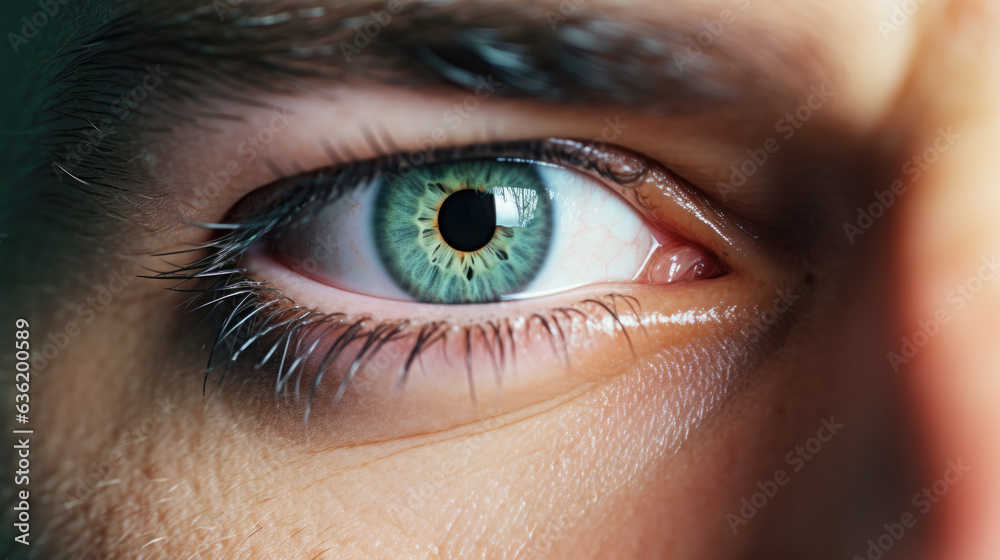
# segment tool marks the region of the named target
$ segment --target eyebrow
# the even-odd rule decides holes
[[[367,79],[401,85],[448,83],[473,90],[489,75],[500,81],[499,96],[524,96],[559,103],[613,104],[653,110],[690,109],[696,104],[798,100],[829,66],[816,40],[752,23],[725,26],[705,42],[706,11],[672,5],[660,6],[655,22],[641,21],[650,8],[644,7],[641,17],[619,7],[602,13],[597,5],[565,13],[563,4],[483,3],[467,0],[446,3],[398,0],[339,3],[321,0],[213,0],[154,1],[115,3],[115,15],[75,41],[60,55],[69,96],[77,89],[92,94],[99,83],[105,100],[111,100],[141,81],[151,65],[161,67],[171,76],[162,93],[174,98],[197,97],[220,87],[238,91],[293,89],[308,78],[337,80]],[[734,15],[741,15],[737,2],[716,4]]]
[[[342,83],[363,80],[413,87],[432,84],[474,89],[487,80],[499,82],[495,94],[565,104],[611,104],[650,111],[687,114],[732,104],[761,113],[767,108],[797,104],[829,68],[821,45],[806,36],[793,36],[790,30],[763,29],[757,24],[730,25],[706,44],[697,35],[705,30],[705,12],[667,4],[651,19],[646,6],[641,17],[617,6],[603,11],[596,4],[568,13],[560,4],[482,3],[466,0],[447,3],[397,0],[340,3],[324,0],[215,0],[211,5],[202,0],[157,0],[142,2],[112,2],[111,17],[76,38],[55,58],[64,68],[56,77],[62,92],[53,99],[53,110],[76,117],[77,128],[63,126],[60,141],[91,138],[102,123],[117,123],[122,119],[120,99],[154,72],[166,76],[166,83],[126,117],[124,124],[72,177],[84,185],[128,178],[115,164],[131,159],[118,149],[135,145],[129,134],[137,116],[166,116],[193,122],[194,116],[160,111],[168,102],[223,94],[233,101],[255,104],[255,91],[297,92],[314,87],[316,79]],[[716,5],[727,8],[739,17],[738,3]],[[53,165],[55,173],[69,170]]]
[[[761,28],[760,24],[727,25],[715,17],[716,31],[707,31],[706,11],[669,4],[659,7],[652,23],[626,10],[593,6],[563,14],[565,5],[576,4],[479,3],[472,0],[449,2],[393,0],[363,0],[339,4],[332,0],[216,0],[210,5],[203,0],[152,0],[119,8],[119,15],[100,26],[86,42],[95,71],[134,73],[152,62],[177,69],[179,78],[193,86],[212,80],[261,87],[274,86],[263,79],[277,77],[315,77],[339,79],[351,75],[398,82],[410,78],[447,81],[465,87],[476,87],[479,77],[494,74],[504,83],[502,95],[522,94],[551,101],[656,105],[677,101],[699,100],[722,101],[750,93],[767,94],[796,93],[814,82],[824,65],[815,39],[806,35],[791,37],[788,29]],[[735,22],[741,14],[736,0],[720,4]],[[642,7],[644,18],[651,7]]]

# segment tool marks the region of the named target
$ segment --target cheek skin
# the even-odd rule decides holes
[[[423,323],[446,322],[443,339],[428,347],[409,366],[404,389],[398,386],[420,326],[365,360],[334,405],[345,372],[364,343],[364,337],[351,344],[328,367],[311,401],[308,430],[309,440],[326,448],[438,431],[486,417],[513,412],[530,405],[555,404],[624,374],[633,375],[636,362],[671,368],[685,362],[691,373],[668,380],[673,388],[702,383],[726,395],[737,388],[747,370],[757,364],[767,350],[766,341],[781,333],[782,325],[795,314],[783,317],[769,332],[756,334],[749,317],[753,309],[772,306],[778,280],[769,279],[758,286],[736,273],[715,280],[663,286],[621,285],[576,290],[551,297],[491,304],[454,306],[388,301],[338,290],[296,274],[266,255],[256,254],[246,260],[249,277],[281,287],[282,293],[300,306],[347,314],[347,326],[362,317],[374,317],[373,322],[408,318]],[[301,425],[316,368],[329,347],[336,346],[336,336],[321,338],[327,327],[320,327],[300,345],[306,347],[318,340],[315,352],[288,382],[287,397],[274,404],[275,376],[246,373],[237,397],[240,407],[257,410],[262,430],[273,420],[278,420],[292,439],[302,434]],[[548,316],[545,309],[578,308],[582,314],[554,315],[560,326],[547,329],[533,315]],[[503,327],[509,318],[512,334],[504,337],[502,354],[486,321],[495,320]],[[670,396],[667,407],[689,406],[693,397]],[[615,321],[596,301],[617,309]],[[745,344],[748,330],[760,344]],[[233,398],[230,384],[219,398]],[[793,302],[803,291],[792,288]],[[604,295],[610,292],[622,294],[611,300]]]
[[[71,484],[110,454],[120,435],[155,413],[156,399],[167,397],[177,408],[130,446],[100,487],[69,510],[64,543],[92,538],[89,527],[100,526],[103,539],[94,544],[101,557],[126,558],[136,551],[166,557],[184,557],[199,551],[218,557],[315,556],[326,550],[327,557],[398,557],[416,554],[445,558],[474,556],[510,557],[547,551],[547,558],[571,558],[596,550],[611,555],[670,554],[674,557],[723,557],[736,553],[775,518],[784,519],[800,500],[815,472],[839,463],[840,448],[864,430],[837,440],[753,525],[733,539],[719,512],[736,511],[740,500],[783,463],[784,453],[803,439],[796,426],[814,426],[822,416],[844,410],[837,403],[857,395],[828,389],[854,381],[838,381],[820,348],[830,340],[832,328],[799,334],[745,382],[749,390],[734,401],[725,388],[727,348],[707,347],[660,352],[634,364],[633,370],[562,402],[531,407],[512,415],[428,436],[347,449],[317,450],[294,444],[275,430],[247,429],[258,424],[255,410],[231,408],[219,395],[201,399],[201,370],[181,365],[199,350],[185,347],[186,355],[154,349],[146,342],[178,330],[162,324],[125,333],[122,314],[96,319],[93,330],[51,374],[56,380],[85,376],[101,386],[80,387],[73,414],[84,420],[110,409],[116,413],[93,423],[108,423],[91,441],[103,442],[91,453],[80,455],[81,447],[43,450],[47,457],[59,457],[65,471],[45,477]],[[65,418],[44,427],[54,442],[75,424]],[[73,367],[69,363],[95,363],[106,352],[119,358],[92,369]],[[169,308],[178,301],[157,291],[147,303]],[[706,354],[717,361],[700,372],[692,369]],[[108,345],[109,333],[123,334],[122,345]],[[773,403],[797,403],[779,413]],[[728,401],[726,416],[712,414]],[[61,504],[53,504],[59,520]]]
[[[318,554],[322,543],[344,553],[369,554],[386,546],[394,557],[415,549],[455,550],[449,557],[484,548],[492,555],[511,553],[518,547],[542,547],[545,543],[533,542],[532,529],[550,530],[563,548],[586,542],[590,520],[634,509],[633,483],[650,478],[661,482],[660,468],[670,473],[686,460],[669,461],[744,380],[747,359],[734,357],[731,346],[709,337],[651,352],[640,347],[642,359],[624,362],[608,382],[591,384],[565,398],[544,400],[497,417],[452,429],[353,447],[322,446],[324,432],[309,430],[310,445],[287,433],[303,434],[302,426],[262,421],[260,407],[242,406],[246,385],[236,384],[236,395],[211,390],[201,398],[203,352],[194,336],[181,346],[157,342],[179,340],[193,325],[140,319],[137,309],[156,309],[161,318],[185,299],[145,280],[104,312],[49,371],[53,388],[65,380],[74,397],[72,406],[56,406],[67,394],[43,396],[52,411],[48,441],[90,441],[88,445],[42,451],[60,470],[45,476],[58,484],[50,513],[67,540],[55,543],[56,550],[70,550],[72,537],[82,538],[95,523],[107,537],[95,545],[113,559],[147,546],[170,556],[210,548],[229,558],[295,550]],[[354,426],[386,427],[395,414],[406,413],[405,401],[370,410]],[[482,520],[498,511],[513,512],[483,534]],[[161,420],[146,421],[156,413],[159,398],[171,403],[172,411]],[[97,473],[81,492],[75,483]],[[708,473],[702,483],[715,485]]]
[[[787,314],[757,346],[742,339],[751,313],[769,307],[777,286],[791,285],[774,267],[755,276],[737,271],[710,284],[632,288],[641,308],[649,310],[635,340],[636,358],[628,352],[613,323],[605,321],[594,342],[573,354],[580,363],[576,388],[554,383],[536,344],[523,355],[529,367],[505,386],[504,409],[471,414],[463,376],[454,375],[450,386],[432,373],[447,369],[447,357],[429,355],[425,369],[433,374],[412,379],[401,399],[384,399],[388,387],[349,394],[342,411],[312,417],[308,431],[303,429],[300,410],[256,387],[273,380],[235,375],[227,385],[201,396],[205,352],[198,337],[189,337],[181,353],[176,344],[193,326],[135,316],[140,309],[155,310],[154,317],[171,317],[184,298],[148,281],[136,284],[137,300],[99,318],[79,344],[80,359],[62,363],[53,375],[89,381],[80,393],[97,411],[114,411],[118,402],[132,403],[118,414],[96,415],[91,428],[102,427],[88,453],[66,459],[59,492],[70,493],[79,467],[111,455],[120,444],[118,435],[143,422],[160,397],[176,398],[176,411],[151,434],[127,446],[125,459],[66,511],[56,511],[57,520],[70,516],[79,534],[95,521],[110,535],[99,545],[109,558],[122,551],[161,548],[166,555],[191,553],[209,547],[228,557],[300,550],[316,556],[324,543],[345,554],[369,555],[384,546],[396,557],[414,549],[455,551],[442,557],[462,557],[482,550],[495,557],[561,544],[570,558],[577,546],[603,546],[588,535],[644,508],[653,508],[648,517],[684,527],[685,514],[672,509],[662,511],[634,493],[636,483],[664,493],[665,504],[718,494],[717,472],[688,473],[684,456],[714,440],[706,431],[721,405],[750,381],[749,375],[780,337],[795,314]],[[658,549],[696,546],[677,534],[657,532],[644,520],[617,530],[638,531]],[[682,475],[693,480],[685,489],[658,486]],[[482,519],[513,511],[483,535]],[[279,284],[294,292],[293,282],[285,277]],[[113,353],[116,359],[102,363],[101,353]],[[78,426],[65,417],[60,426]],[[163,266],[154,258],[146,266]]]

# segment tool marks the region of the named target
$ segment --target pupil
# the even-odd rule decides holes
[[[441,205],[438,215],[438,229],[445,242],[456,250],[467,252],[479,250],[490,242],[494,234],[496,226],[496,208],[493,194],[473,189],[465,189],[452,194]]]

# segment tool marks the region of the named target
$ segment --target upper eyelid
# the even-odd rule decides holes
[[[110,209],[136,222],[153,221],[161,209],[146,202],[171,192],[163,185],[156,191],[158,170],[147,155],[154,151],[150,140],[168,128],[179,132],[174,140],[183,143],[195,134],[204,135],[206,126],[217,130],[232,124],[231,119],[267,104],[263,97],[273,94],[304,94],[317,90],[289,87],[277,90],[266,87],[234,90],[208,75],[182,71],[212,66],[209,47],[224,35],[199,22],[192,41],[170,40],[169,31],[150,33],[146,26],[174,25],[185,32],[192,28],[157,16],[171,10],[165,3],[155,2],[143,6],[139,14],[123,11],[123,19],[110,21],[67,45],[64,55],[54,60],[60,73],[60,92],[43,111],[71,115],[76,119],[65,126],[69,138],[44,158],[46,164],[64,160],[67,145],[88,145],[80,130],[91,132],[106,114],[107,102],[93,99],[94,90],[104,91],[111,101],[139,83],[150,60],[165,63],[163,70],[174,73],[152,92],[140,108],[142,119],[123,123],[113,121],[119,131],[73,170],[74,176],[62,178],[86,190],[101,193],[104,188],[116,189],[107,201]],[[810,63],[802,75],[787,76],[774,99],[800,100],[795,85],[804,86],[824,76],[813,76],[813,70],[824,74],[833,66],[815,61],[832,60],[821,52],[824,46],[792,37],[775,39],[775,62],[787,62],[785,68],[801,68],[803,60]],[[759,97],[752,89],[735,88],[738,103],[730,106],[768,120],[762,104],[750,101]],[[249,68],[260,67],[259,50],[247,49],[240,60]],[[750,63],[735,65],[758,79],[760,74],[778,76],[776,67],[755,74]],[[194,212],[181,217],[195,221],[215,221],[220,216]],[[277,55],[281,49],[272,41],[257,41],[254,49],[262,47]],[[188,177],[178,173],[168,185],[183,184]],[[754,33],[727,32],[725,41]],[[176,247],[177,239],[163,239],[161,248]],[[151,53],[148,48],[158,37],[162,50]],[[107,178],[124,181],[128,192],[122,197],[121,187]],[[339,83],[321,82],[321,86],[355,84],[351,81],[333,80]],[[194,99],[193,107],[178,106],[174,101]],[[605,16],[595,10],[596,19],[580,19],[581,24],[600,20]],[[753,49],[732,48],[733,61],[739,60],[739,52]],[[239,28],[230,21],[225,21],[226,33]],[[227,72],[227,79],[245,77],[240,72]],[[186,54],[168,50],[176,47],[191,48]],[[438,81],[417,81],[418,88]],[[696,107],[711,108],[712,103],[695,103]],[[699,26],[698,16],[689,21],[693,27]],[[272,37],[285,46],[287,37]],[[76,67],[87,68],[87,73],[75,72]],[[169,159],[170,153],[158,154],[161,159]],[[475,27],[475,17],[464,26]],[[210,102],[219,102],[223,105],[213,107]],[[266,80],[256,79],[258,87]],[[261,9],[271,9],[262,2]],[[634,74],[634,69],[620,68]],[[208,12],[209,20],[217,16]],[[260,77],[248,72],[245,76]],[[693,77],[689,70],[684,76]]]
[[[245,270],[240,270],[239,257],[252,245],[261,240],[258,234],[267,227],[269,218],[254,214],[244,221],[250,223],[255,223],[256,231],[250,228],[226,231],[222,237],[211,244],[209,248],[221,249],[221,252],[183,269],[162,275],[161,278],[171,278],[183,281],[191,279],[206,279],[210,280],[221,277],[236,279],[231,285],[227,285],[221,293],[215,284],[207,292],[205,297],[211,300],[208,304],[220,309],[218,302],[234,304],[244,311],[227,313],[223,327],[218,333],[216,343],[213,347],[213,358],[221,357],[227,365],[235,360],[237,354],[226,354],[233,349],[238,353],[256,340],[266,340],[267,356],[276,351],[280,352],[280,347],[283,340],[286,348],[295,336],[294,348],[298,349],[298,331],[281,331],[279,337],[273,341],[266,339],[270,330],[256,330],[250,338],[239,340],[239,346],[234,342],[231,350],[227,350],[228,336],[236,328],[250,320],[251,314],[258,314],[258,318],[271,313],[273,309],[280,308],[282,313],[291,313],[291,321],[315,321],[319,324],[339,325],[346,329],[343,334],[348,339],[354,336],[354,327],[361,328],[363,319],[347,316],[338,312],[320,311],[319,307],[311,307],[309,303],[300,303],[281,293],[281,287],[255,281],[252,275],[248,276]],[[462,323],[453,322],[444,324],[436,323],[425,325],[412,325],[405,332],[408,342],[411,338],[416,337],[413,347],[400,374],[400,382],[406,379],[406,374],[414,360],[413,357],[422,353],[421,341],[426,336],[444,335],[446,325],[464,327],[466,333],[471,332],[472,326]],[[691,210],[701,211],[704,201],[700,201],[694,192],[677,183],[662,200],[672,205],[672,213],[686,212],[692,215]],[[619,315],[613,301],[615,297],[625,298],[629,295],[611,291],[606,297],[612,297],[612,303],[606,303],[601,300],[592,298],[582,301],[581,305],[588,302],[596,308],[603,309],[622,332],[626,332],[626,327]],[[552,147],[560,144],[558,138],[525,142],[513,142],[506,145],[511,149],[508,153],[515,153],[517,147],[527,144],[538,147],[549,146],[553,153],[558,152]],[[650,160],[649,171],[628,174],[630,180],[625,182],[637,182],[652,175],[666,172]],[[266,296],[276,296],[275,300],[264,299],[248,308],[242,309],[245,298],[258,297],[254,294],[262,294]],[[493,153],[503,152],[503,144],[491,144],[480,147],[480,154],[494,149]],[[281,379],[287,381],[292,374],[293,366],[286,370],[278,368],[277,377],[280,386]],[[591,154],[583,160],[591,162],[603,159],[605,164],[610,164],[610,154],[603,158],[598,154]],[[639,154],[626,154],[623,149],[619,155],[627,159],[618,162],[619,166],[624,165],[628,167],[628,158],[640,158]],[[403,328],[400,320],[378,323],[380,327],[384,324],[388,328]],[[302,364],[309,354],[301,356],[297,355],[292,364]],[[605,177],[615,175],[610,168],[603,168]],[[590,165],[592,172],[603,170],[600,165]],[[475,149],[466,149],[465,154],[478,153]],[[584,314],[584,322],[594,319]],[[638,315],[633,307],[625,302],[627,307]],[[692,224],[677,224],[683,229]],[[630,339],[626,338],[629,342],[629,347],[635,352]],[[454,153],[462,154],[462,149],[455,149]],[[692,222],[697,221],[697,216],[691,215]],[[730,253],[734,252],[734,247],[728,247]],[[712,220],[711,215],[706,214],[706,218]],[[253,264],[246,264],[247,268],[252,268]],[[709,307],[716,302],[708,302]],[[266,322],[268,329],[273,327]],[[565,139],[564,143],[573,143]],[[222,298],[231,298],[223,302]],[[216,350],[221,352],[216,357]],[[355,361],[361,359],[359,354]],[[638,188],[632,186],[622,188]],[[270,290],[265,293],[260,290]],[[280,338],[288,335],[287,339]],[[572,147],[563,145],[567,149]],[[708,226],[702,224],[703,229]],[[284,315],[280,315],[282,322]]]
[[[345,16],[367,16],[371,7],[382,8],[385,3],[350,3],[345,14],[325,5],[323,19],[309,18],[284,2],[242,2],[240,15],[266,18],[247,25],[220,17],[213,10],[188,12],[194,4],[155,1],[136,8],[124,3],[116,14],[72,40],[55,60],[53,71],[59,78],[59,92],[43,110],[45,117],[72,114],[73,123],[59,122],[59,137],[84,143],[95,127],[117,127],[114,139],[105,142],[102,152],[116,151],[114,159],[91,153],[80,165],[67,165],[74,174],[59,177],[88,187],[115,188],[104,180],[109,176],[133,179],[135,192],[144,196],[142,170],[131,164],[144,155],[133,151],[143,143],[129,141],[153,131],[176,126],[179,117],[186,122],[207,117],[231,118],[258,104],[258,93],[300,93],[305,90],[290,86],[287,76],[329,78],[327,85],[348,85],[364,64],[339,64],[339,59],[319,51],[304,58],[296,40],[331,41],[326,47],[340,43],[332,31]],[[531,75],[581,98],[561,100],[637,107],[626,92],[634,77],[663,74],[671,53],[686,36],[699,32],[703,11],[671,7],[663,13],[664,26],[643,25],[635,33],[621,33],[632,25],[613,11],[588,10],[575,14],[554,33],[546,20],[530,9],[520,14],[516,6],[478,6],[470,1],[454,3],[463,9],[454,11],[449,5],[421,6],[421,17],[453,32],[439,35],[470,37],[471,30],[497,31],[490,22],[507,21],[502,43],[515,52],[536,53],[522,60],[548,61],[530,69]],[[709,76],[702,76],[698,66],[668,76],[644,95],[660,106],[668,93],[706,107],[732,103],[742,114],[761,114],[801,97],[801,91],[837,66],[819,61],[834,59],[808,35],[781,36],[780,29],[761,30],[758,22],[746,29],[736,29],[723,35],[707,56],[726,64],[724,73],[715,64]],[[409,64],[392,64],[411,70],[405,78],[407,84],[441,85],[440,73],[412,55],[428,40],[418,38],[419,26],[408,26],[402,13],[377,39],[395,44],[391,52],[408,57]],[[140,119],[119,120],[108,108],[115,98],[128,94],[147,72],[150,61],[158,62],[170,76],[143,101]],[[558,63],[555,53],[571,54],[601,68],[600,76],[618,76],[614,87],[596,88],[592,77]],[[608,40],[593,42],[601,48],[587,50],[567,39],[573,30],[593,34],[602,29],[610,33]],[[516,68],[490,66],[481,51],[477,58],[498,76],[514,76]],[[607,50],[631,35],[637,42],[618,49],[627,56],[610,56]],[[204,110],[209,99],[226,103],[229,111]],[[68,155],[60,144],[47,160],[62,162]],[[644,57],[634,56],[638,47],[659,46]],[[384,69],[392,57],[381,51],[378,68]],[[767,40],[767,49],[748,48],[748,43]],[[177,100],[193,101],[194,107],[178,107]],[[388,76],[378,72],[381,83],[394,82]],[[283,17],[266,20],[277,10]],[[754,52],[767,52],[767,57],[753,57]],[[497,9],[503,11],[503,18],[495,19]],[[107,97],[94,99],[95,90]],[[523,76],[514,83],[528,83]],[[339,69],[330,71],[331,60]],[[679,108],[687,114],[691,105]],[[449,47],[447,41],[434,48]]]
[[[321,168],[400,152],[409,153],[427,144],[445,151],[470,145],[486,145],[485,156],[490,145],[557,136],[563,138],[602,138],[608,114],[598,107],[591,112],[501,100],[483,107],[453,132],[442,116],[460,97],[443,91],[407,92],[396,89],[356,90],[331,91],[336,99],[269,97],[260,99],[263,106],[210,136],[192,137],[190,127],[179,127],[168,134],[152,165],[164,162],[165,171],[179,177],[173,202],[182,222],[219,222],[247,194],[284,177]],[[651,166],[669,189],[663,194],[660,214],[678,226],[667,232],[709,250],[723,259],[751,269],[753,257],[762,255],[753,239],[730,218],[734,215],[658,162]],[[711,135],[689,138],[688,128],[671,129],[671,121],[654,120],[637,114],[622,113],[621,120],[632,127],[620,137],[626,147],[614,147],[620,153],[650,145],[657,153],[644,159],[674,161],[682,146],[688,154],[695,145],[697,157],[686,161],[687,169],[709,169],[717,165],[712,156],[725,143]],[[223,173],[226,158],[237,164],[237,144],[266,127],[273,110],[284,107],[292,109],[296,118],[286,131],[274,134],[274,143],[235,177],[208,193],[207,200],[198,192],[206,189],[208,172]],[[163,240],[164,251],[193,239],[176,237]],[[608,185],[624,178],[604,174],[600,178]],[[431,134],[443,128],[443,139]],[[150,171],[155,175],[161,170],[154,166]],[[601,174],[599,166],[589,170]]]
[[[572,148],[607,152],[604,156],[593,158],[598,161],[617,160],[619,166],[625,168],[642,168],[641,173],[636,172],[631,185],[609,180],[606,184],[639,210],[657,229],[665,230],[674,237],[709,249],[730,268],[746,270],[771,268],[763,265],[773,260],[755,238],[738,223],[725,208],[661,163],[631,150],[615,146],[600,147],[583,143]],[[578,144],[578,140],[550,139],[553,143]],[[656,188],[651,189],[639,183],[654,183]]]
[[[649,220],[651,214],[663,215],[660,224],[653,224],[654,229],[665,222],[675,228],[667,232],[671,237],[706,248],[720,260],[729,272],[747,273],[764,281],[772,281],[782,272],[779,264],[725,217],[725,213],[713,207],[711,201],[675,177],[668,177],[669,171],[655,162],[647,160],[648,169],[637,175],[646,178],[652,175],[663,177],[663,190],[656,193],[665,208],[650,209],[635,199],[636,187],[617,185],[620,190],[633,206]],[[192,249],[192,253],[203,248],[211,249],[210,255],[188,265],[160,273],[153,277],[178,281],[185,289],[188,282],[242,273],[239,263],[240,256],[277,227],[286,225],[298,215],[294,212],[270,213],[258,208],[236,224],[221,226],[222,235]],[[512,153],[528,144],[544,152],[543,147],[579,141],[551,139],[503,143],[492,143],[465,150],[465,154]],[[619,156],[627,158],[642,158],[642,156],[620,148],[609,148],[620,151]],[[254,289],[255,282],[248,278],[246,290],[269,289],[261,285]],[[462,155],[463,149],[452,149],[453,154]],[[602,160],[600,156],[592,156],[585,161]],[[605,181],[606,186],[614,186],[613,182]],[[266,186],[253,192],[266,191]]]
[[[284,206],[291,206],[279,220],[285,226],[295,221],[308,218],[320,210],[331,197],[336,197],[382,175],[386,180],[405,175],[408,169],[436,163],[449,162],[471,159],[524,159],[546,163],[564,164],[553,152],[547,140],[538,139],[524,141],[497,142],[455,147],[429,152],[404,152],[386,153],[391,145],[375,140],[371,146],[374,152],[382,155],[367,160],[343,162],[281,179],[257,189],[247,195],[232,208],[231,215],[245,215],[247,220],[259,220],[261,215]],[[288,193],[299,196],[291,200],[281,198]],[[342,161],[342,154],[331,154],[331,158]],[[261,204],[254,199],[272,200]],[[419,163],[413,163],[415,155],[419,155]],[[280,230],[271,231],[271,235],[280,234]]]
[[[329,145],[325,145],[332,160],[337,162],[324,167],[282,178],[270,184],[258,188],[255,192],[265,192],[269,189],[285,190],[293,189],[303,181],[337,180],[340,175],[350,175],[349,182],[358,183],[372,179],[376,173],[391,177],[405,174],[410,169],[426,165],[470,159],[499,159],[539,161],[546,163],[567,164],[566,160],[553,152],[548,140],[538,139],[515,141],[502,141],[445,148],[428,152],[410,151],[391,151],[392,142],[382,142],[374,135],[368,146],[376,156],[362,161],[350,160]],[[593,171],[610,180],[622,180],[606,169],[598,169],[594,158],[588,158],[575,165],[568,165],[582,171]],[[343,185],[326,185],[324,194]],[[255,196],[252,191],[247,197]]]
[[[370,133],[369,146],[378,157],[362,161],[343,162],[343,153],[328,154],[340,163],[282,179],[255,190],[234,206],[237,210],[251,205],[254,196],[269,196],[269,188],[281,191],[295,190],[296,181],[329,173],[353,173],[358,165],[369,171],[399,172],[401,163],[414,168],[412,156],[419,155],[419,164],[487,157],[524,157],[527,150],[528,159],[563,165],[594,176],[620,195],[658,228],[674,238],[706,247],[725,263],[728,268],[761,269],[761,264],[771,260],[758,243],[709,198],[661,165],[641,155],[616,146],[600,147],[586,141],[554,138],[478,144],[448,148],[431,152],[403,152],[387,153],[395,147],[393,142],[382,139],[378,133]],[[281,216],[280,223],[285,225],[294,220],[305,218],[322,207],[324,198],[341,186],[327,184],[304,192],[294,204],[300,207]],[[652,178],[659,188],[652,193],[638,188],[638,183]],[[250,220],[258,220],[265,209],[258,206],[250,215]],[[370,180],[373,176],[349,176],[351,183]],[[644,197],[656,197],[655,208],[650,208]]]

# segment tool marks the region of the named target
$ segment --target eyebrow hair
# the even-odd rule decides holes
[[[691,114],[732,104],[759,112],[796,100],[828,70],[816,40],[751,25],[727,27],[703,47],[695,41],[704,26],[704,13],[670,5],[660,7],[662,25],[644,21],[620,7],[603,11],[593,5],[564,15],[559,5],[389,0],[340,3],[330,0],[213,0],[187,0],[142,2],[111,0],[108,19],[70,41],[56,59],[62,66],[54,81],[61,85],[50,109],[75,121],[76,127],[65,125],[48,142],[54,149],[51,170],[87,187],[131,180],[121,167],[131,159],[127,148],[136,145],[130,129],[139,116],[164,115],[189,122],[207,115],[183,115],[160,110],[167,102],[225,94],[231,101],[256,104],[254,91],[295,92],[314,87],[317,79],[341,83],[368,80],[410,87],[432,84],[474,89],[485,79],[498,80],[497,96],[532,98],[562,104],[615,104],[649,111]],[[167,83],[149,94],[150,99],[121,119],[120,98],[153,72],[167,75]],[[98,133],[104,149],[95,151],[70,170],[59,162],[58,147],[91,138]],[[123,121],[125,125],[106,135],[99,130]]]
[[[469,0],[400,0],[404,8],[378,29],[366,47],[353,42],[392,0],[77,0],[71,13],[46,28],[53,35],[28,45],[45,64],[28,74],[40,85],[24,103],[35,116],[27,142],[11,143],[18,155],[20,178],[1,194],[16,230],[31,233],[3,243],[5,252],[18,245],[26,278],[51,278],[51,270],[71,270],[61,281],[72,285],[84,270],[98,270],[98,258],[111,262],[121,256],[106,249],[124,236],[148,233],[161,222],[139,218],[158,211],[136,161],[143,153],[144,132],[199,124],[206,118],[239,119],[240,103],[262,105],[259,92],[301,93],[325,81],[347,84],[365,79],[405,87],[446,84],[470,89],[479,76],[494,74],[502,82],[495,95],[532,98],[552,103],[618,104],[636,110],[691,116],[728,109],[729,119],[743,127],[750,119],[774,121],[777,110],[800,104],[813,84],[838,81],[831,73],[840,68],[824,39],[794,26],[768,27],[749,17],[714,37],[710,44],[697,44],[705,16],[722,5],[643,6],[638,14],[621,5],[602,7],[593,0],[544,0],[547,4],[486,3]],[[171,102],[203,99],[221,95],[235,107],[229,114],[181,114],[170,109]],[[114,105],[159,68],[170,75],[124,116]],[[566,14],[560,7],[567,3],[584,7]],[[38,245],[62,248],[38,253]],[[46,44],[61,45],[53,55]],[[352,44],[362,52],[341,48]]]
[[[253,86],[266,86],[261,74],[339,78],[352,74],[385,80],[406,74],[423,79],[441,79],[472,88],[478,76],[494,73],[505,83],[503,95],[522,94],[558,102],[601,102],[655,105],[668,101],[696,99],[725,100],[751,90],[772,95],[803,80],[810,85],[821,65],[814,41],[754,25],[724,27],[703,46],[699,33],[705,31],[704,12],[668,5],[660,7],[662,24],[653,25],[626,11],[581,10],[563,16],[558,5],[505,3],[363,0],[338,4],[329,0],[216,0],[210,5],[203,0],[152,1],[119,8],[120,15],[99,28],[86,47],[98,46],[90,58],[111,67],[145,66],[152,62],[176,67],[191,84],[201,82],[188,71],[212,75],[220,81],[244,81]]]

